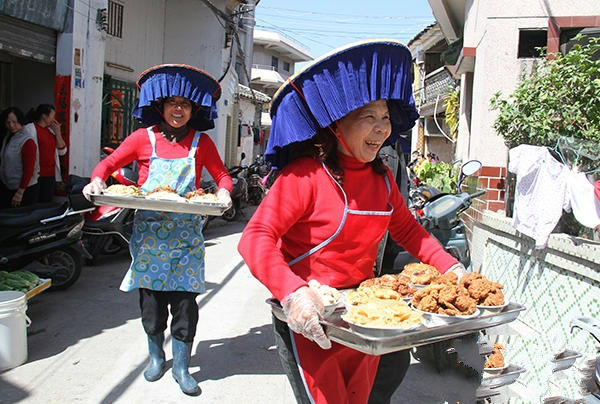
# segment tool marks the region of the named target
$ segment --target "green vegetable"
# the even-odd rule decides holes
[[[40,281],[38,276],[28,271],[18,271],[12,272],[0,271],[0,291],[5,291],[10,290],[26,292],[32,289],[38,285]]]

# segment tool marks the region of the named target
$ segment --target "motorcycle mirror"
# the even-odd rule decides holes
[[[468,176],[472,175],[478,171],[482,166],[482,163],[478,160],[471,160],[463,164],[461,168],[461,172],[463,176]]]
[[[242,152],[241,155],[240,161],[243,161],[246,157],[246,156],[245,152]]]

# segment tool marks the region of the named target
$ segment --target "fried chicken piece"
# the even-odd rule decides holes
[[[165,187],[157,187],[155,188],[151,191],[146,194],[149,195],[150,195],[154,193],[163,192],[173,193],[177,194],[177,193],[172,187],[168,186],[163,186]]]
[[[480,304],[486,306],[499,306],[503,305],[505,301],[503,292],[499,289],[498,288],[495,292],[488,294],[485,298]]]
[[[409,297],[414,295],[414,294],[417,290],[416,288],[412,288],[411,286],[407,284],[399,283],[397,291],[402,297]]]
[[[435,267],[422,263],[412,263],[405,266],[401,274],[409,277],[411,283],[416,284],[422,285],[426,285],[431,283],[440,276],[440,274]]]
[[[439,308],[437,300],[435,299],[430,295],[427,295],[421,299],[415,307],[419,308],[418,309],[423,311],[437,313]]]
[[[199,188],[194,191],[193,191],[186,193],[185,197],[186,199],[190,199],[196,196],[201,196],[206,194],[206,193],[203,188]]]
[[[494,347],[493,352],[488,358],[484,366],[486,368],[496,368],[503,367],[504,365],[504,358],[502,353],[501,350],[505,350],[505,348],[500,344],[494,344]]]
[[[458,296],[458,291],[456,286],[450,285],[444,285],[447,287],[442,288],[439,293],[438,300],[441,304],[447,306],[451,305],[455,301]]]
[[[380,280],[378,282],[378,283],[381,287],[393,290],[397,290],[398,288],[398,281],[396,276],[390,274],[386,274],[376,279]]]
[[[455,302],[457,309],[460,310],[461,314],[466,315],[472,314],[476,311],[477,301],[468,295],[463,294],[459,294]]]
[[[377,278],[369,278],[371,279],[366,279],[366,280],[360,283],[358,289],[365,288],[378,285],[377,284]]]
[[[491,291],[491,282],[484,278],[479,278],[471,281],[468,287],[469,294],[474,298],[478,300],[484,299]]]
[[[452,272],[446,272],[446,273],[439,276],[435,281],[435,283],[454,285],[458,284],[458,276],[456,273]]]

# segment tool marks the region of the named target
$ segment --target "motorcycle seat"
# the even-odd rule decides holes
[[[51,203],[41,203],[25,207],[5,209],[0,210],[0,227],[24,227],[39,222],[40,220],[61,215],[67,210],[67,203]]]

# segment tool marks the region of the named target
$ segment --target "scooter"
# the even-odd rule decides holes
[[[248,167],[247,177],[248,179],[248,201],[254,205],[259,205],[266,194],[267,191],[266,182],[262,180],[269,174],[270,170],[269,165],[263,160],[261,156],[258,156],[253,164]]]
[[[98,206],[85,215],[85,223],[83,227],[83,243],[84,247],[89,254],[89,258],[86,258],[86,264],[93,265],[100,255],[112,255],[117,253],[122,250],[127,248],[131,235],[135,209],[106,206]],[[110,184],[136,185],[138,177],[136,169],[126,166],[112,173],[108,183]],[[80,193],[84,186],[89,182],[89,178],[71,176],[71,181],[75,193]],[[107,155],[112,153],[113,149],[105,146],[102,151]]]
[[[75,283],[80,276],[82,256],[87,256],[81,242],[82,232],[84,221],[82,214],[93,209],[88,203],[82,201],[77,197],[70,194],[66,203],[47,203],[18,208],[0,210],[0,269],[5,271],[26,270],[33,272],[41,278],[50,278],[52,282],[52,289],[58,290],[66,289]]]
[[[440,193],[428,199],[420,210],[415,210],[417,221],[431,234],[438,240],[443,247],[469,270],[471,262],[465,225],[460,219],[459,214],[469,208],[473,199],[486,193],[484,191],[479,191],[472,194],[462,193],[456,195]],[[398,273],[402,271],[405,265],[417,261],[413,256],[392,241],[388,239],[381,273]],[[458,183],[459,190],[464,179],[478,171],[481,167],[481,162],[474,159],[462,165]]]

